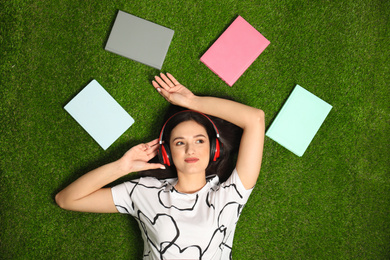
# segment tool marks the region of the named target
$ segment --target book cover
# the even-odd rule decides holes
[[[161,69],[173,37],[174,31],[168,28],[135,16],[119,10],[105,47],[105,50],[112,52],[160,70]]]
[[[203,55],[200,60],[210,69],[230,86],[232,86],[238,79],[248,68],[265,49],[270,43],[267,39],[243,18],[239,15],[233,22],[221,35]]]
[[[296,86],[279,112],[266,133],[266,135],[298,156],[302,156],[306,150],[322,124],[332,108],[332,106],[305,89],[298,85]]]
[[[101,147],[105,150],[121,136],[134,122],[133,118],[120,106],[117,102],[96,80],[92,80],[89,84],[78,93],[64,108],[91,136]]]

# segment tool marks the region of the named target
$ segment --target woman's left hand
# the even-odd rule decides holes
[[[160,77],[155,75],[155,80],[152,81],[152,84],[159,93],[169,102],[173,104],[178,106],[187,107],[191,101],[195,96],[191,91],[177,81],[172,75],[168,73],[165,75],[161,72]]]

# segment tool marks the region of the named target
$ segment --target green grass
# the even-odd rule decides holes
[[[31,1],[1,0],[0,5],[0,98],[1,146],[0,183],[0,259],[141,259],[142,240],[135,221],[123,215],[74,213],[61,210],[55,204],[53,197],[59,190],[89,170],[118,158],[132,145],[157,137],[162,123],[162,115],[168,104],[152,88],[150,82],[157,70],[105,51],[104,46],[118,10],[122,10],[173,29],[175,34],[163,67],[196,93],[232,97],[241,102],[265,110],[267,128],[297,83],[331,104],[333,108],[303,157],[299,158],[267,137],[265,145],[263,167],[256,187],[244,210],[236,232],[233,253],[235,259],[390,259],[389,105],[390,43],[389,24],[390,2],[382,0],[298,1],[281,0],[171,1]],[[63,106],[92,79],[97,79],[137,122],[104,152],[93,140],[64,110]],[[231,89],[199,61],[200,57],[237,15],[241,15],[272,42]]]

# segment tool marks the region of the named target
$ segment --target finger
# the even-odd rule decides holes
[[[151,160],[152,159],[157,156],[158,152],[158,150],[155,150],[151,152],[149,151],[148,150],[144,156],[145,163],[146,162],[147,162]]]
[[[152,152],[154,150],[159,147],[155,146],[158,142],[158,139],[154,139],[156,140],[153,140],[147,143],[143,143],[139,144],[140,149],[144,151],[146,151],[150,149],[151,149]]]
[[[159,145],[155,145],[148,148],[150,149],[146,150],[145,151],[146,155],[148,158],[148,160],[152,159],[154,157],[158,154]]]
[[[174,87],[175,85],[165,74],[161,73],[160,72],[160,76],[164,81],[170,88]]]
[[[160,146],[156,145],[152,147],[151,147],[146,151],[146,155],[151,158],[152,158],[157,155],[159,147]]]
[[[169,73],[167,73],[167,75],[174,85],[180,85],[180,83]]]
[[[152,82],[153,87],[157,90],[161,88],[161,87],[154,79]]]
[[[169,101],[168,94],[169,96],[169,92],[160,86],[157,82],[153,81],[152,80],[152,84],[159,93],[168,101]]]
[[[142,149],[145,151],[149,149],[149,145],[147,144],[142,144]]]
[[[148,163],[145,170],[156,169],[166,169],[166,168],[163,164],[155,163]]]
[[[159,139],[157,138],[147,143],[150,147],[152,147],[156,145],[157,143],[158,145]]]
[[[165,101],[166,99],[169,103],[170,102],[170,98],[168,97],[170,97],[170,93],[166,90],[162,88],[160,88],[156,90],[165,98]]]
[[[158,84],[164,89],[168,90],[170,87],[164,80],[157,76],[155,76],[155,82],[156,80]]]

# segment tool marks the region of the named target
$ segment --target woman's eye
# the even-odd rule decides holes
[[[180,141],[176,143],[176,146],[179,146],[185,144],[181,141]]]
[[[201,144],[205,142],[203,139],[200,139],[196,141],[198,142],[196,143]]]

